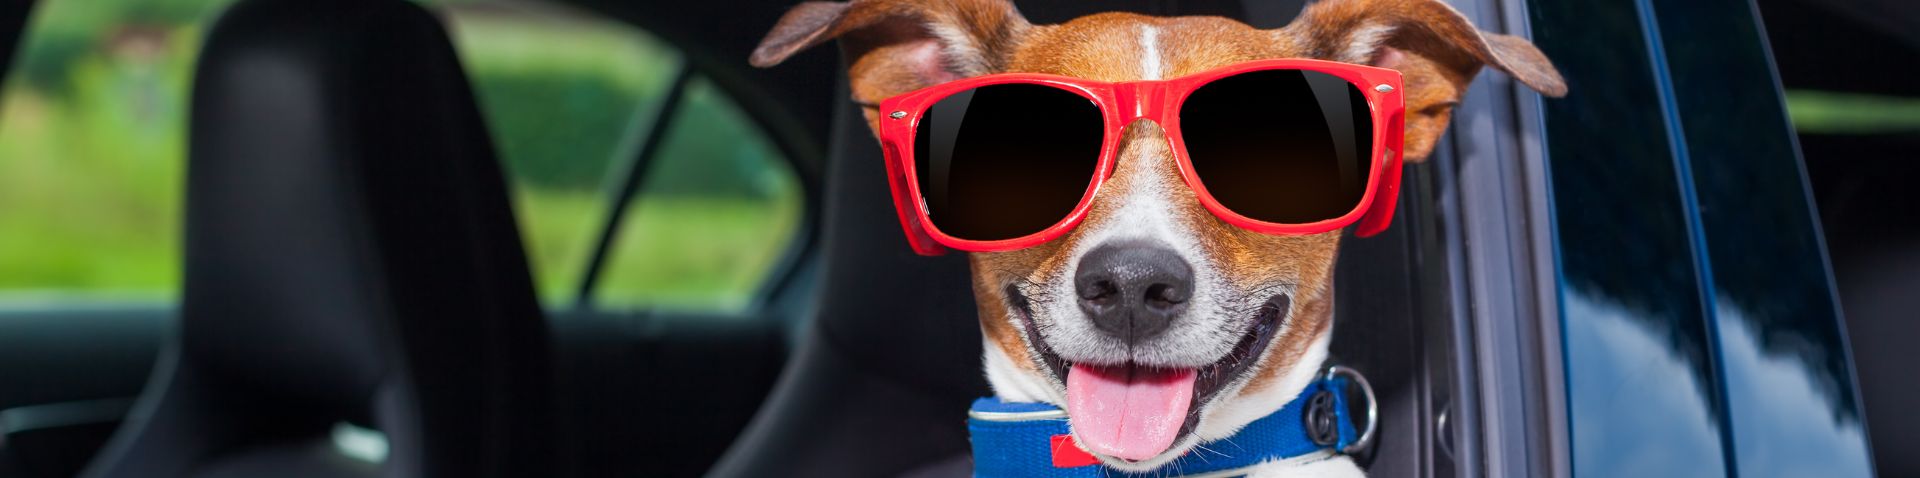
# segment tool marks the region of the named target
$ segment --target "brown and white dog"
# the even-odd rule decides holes
[[[1064,237],[1026,250],[971,254],[972,281],[984,334],[986,375],[1002,400],[1048,402],[1074,413],[1067,367],[1081,363],[1140,370],[1192,369],[1199,377],[1171,445],[1143,450],[1112,437],[1075,436],[1109,467],[1129,471],[1153,470],[1200,444],[1228,436],[1255,419],[1273,413],[1300,393],[1322,367],[1332,330],[1334,267],[1341,233],[1290,236],[1258,234],[1229,225],[1208,212],[1183,183],[1161,127],[1147,119],[1128,125],[1114,176],[1096,194],[1088,217]],[[1462,14],[1438,0],[1321,0],[1284,28],[1263,30],[1220,17],[1155,17],[1122,13],[1094,14],[1056,25],[1032,25],[1006,0],[857,0],[802,3],[783,17],[754,52],[751,63],[767,68],[808,47],[838,38],[849,66],[853,100],[871,106],[891,96],[958,78],[1001,72],[1034,72],[1106,81],[1172,78],[1254,59],[1313,58],[1386,67],[1402,71],[1407,104],[1405,160],[1424,161],[1447,125],[1454,105],[1482,66],[1491,65],[1537,91],[1559,97],[1566,88],[1550,62],[1524,38],[1480,32]],[[1160,280],[1189,294],[1149,333],[1108,334],[1083,302],[1077,283],[1099,281]],[[1254,476],[1359,476],[1362,472],[1346,457],[1323,454],[1261,465]],[[867,121],[878,132],[879,110],[866,106]]]

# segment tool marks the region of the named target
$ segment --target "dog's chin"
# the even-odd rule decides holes
[[[1206,413],[1217,403],[1228,397],[1230,392],[1244,386],[1256,372],[1256,366],[1281,328],[1290,304],[1287,295],[1276,295],[1265,301],[1249,319],[1247,329],[1228,353],[1206,365],[1196,368],[1191,400],[1180,429],[1169,447],[1155,456],[1139,460],[1129,460],[1095,453],[1105,464],[1123,471],[1140,471],[1151,470],[1181,455],[1199,441],[1195,433]],[[1008,286],[1005,291],[1009,305],[1025,332],[1027,345],[1040,364],[1059,396],[1066,396],[1065,385],[1074,363],[1058,355],[1047,343],[1032,315],[1031,303],[1016,287]],[[1133,364],[1088,364],[1109,367],[1139,367]]]

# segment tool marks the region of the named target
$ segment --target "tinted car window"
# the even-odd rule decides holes
[[[1920,415],[1908,411],[1920,398],[1920,383],[1913,380],[1913,342],[1920,337],[1920,321],[1913,320],[1920,305],[1920,267],[1920,191],[1911,186],[1920,175],[1920,163],[1911,159],[1920,148],[1920,85],[1911,75],[1920,59],[1920,3],[1898,1],[1761,0],[1756,2],[1763,17],[1812,191],[1848,332],[1847,339],[1872,447],[1875,471],[1882,476],[1920,476],[1920,455],[1904,451],[1920,449]]]
[[[1859,477],[1872,475],[1867,439],[1821,241],[1803,171],[1763,37],[1749,2],[1729,0],[1654,0],[1686,152],[1684,162],[1697,203],[1698,229],[1707,264],[1704,270],[1717,345],[1737,475],[1745,478],[1810,476]]]
[[[1649,52],[1650,34],[1643,29],[1643,12],[1633,2],[1579,2],[1533,1],[1529,6],[1535,43],[1556,63],[1570,86],[1567,98],[1544,102],[1554,220],[1559,263],[1572,472],[1578,476],[1725,476],[1722,436],[1725,427],[1693,253],[1690,229],[1674,161],[1677,152]]]

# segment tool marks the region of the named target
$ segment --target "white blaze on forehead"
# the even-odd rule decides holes
[[[1143,80],[1157,80],[1162,78],[1162,60],[1158,45],[1158,31],[1153,25],[1141,25],[1140,41],[1143,53],[1141,56]]]

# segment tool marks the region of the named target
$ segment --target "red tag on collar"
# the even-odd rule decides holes
[[[1050,443],[1052,463],[1055,468],[1072,468],[1099,464],[1098,459],[1078,446],[1070,434],[1051,436]]]

